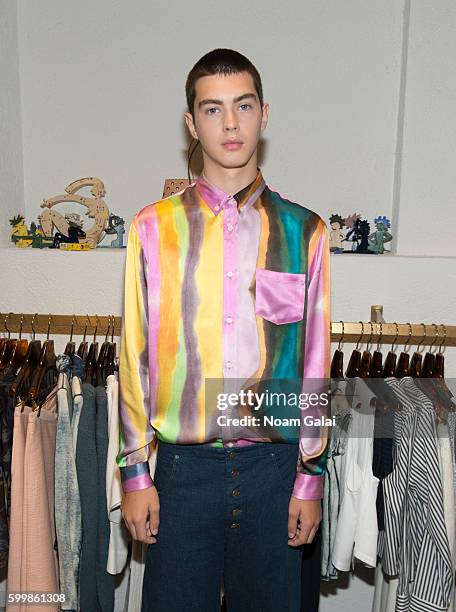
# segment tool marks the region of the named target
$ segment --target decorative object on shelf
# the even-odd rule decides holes
[[[350,240],[353,242],[352,251],[365,254],[369,253],[368,246],[368,238],[370,230],[370,226],[367,220],[356,219],[352,228],[347,232],[346,236],[346,240]]]
[[[124,248],[123,239],[124,229],[124,219],[117,215],[110,213],[107,205],[103,199],[106,193],[104,183],[98,177],[86,177],[70,183],[65,189],[66,193],[57,195],[42,201],[41,208],[47,209],[38,218],[38,226],[33,222],[28,230],[24,218],[21,214],[9,221],[12,226],[11,239],[17,247],[23,248],[30,246],[34,248],[57,248],[63,250],[90,250],[97,247],[106,248]],[[95,221],[87,230],[83,229],[84,221],[79,213],[74,212],[60,213],[55,207],[59,204],[68,202],[80,204],[88,209],[86,215]],[[83,187],[91,187],[90,191],[93,197],[88,197],[78,193]]]
[[[165,179],[165,182],[163,192],[163,198],[165,198],[175,194],[181,191],[190,185],[190,180],[183,178],[171,178],[169,179]]]
[[[345,224],[345,220],[338,214],[333,214],[330,218],[330,223],[331,229],[329,235],[329,240],[330,252],[339,253],[345,252],[342,243],[346,239],[345,234],[342,230]]]
[[[390,221],[384,216],[380,216],[373,219],[376,227],[376,231],[371,234],[368,241],[369,246],[370,250],[380,254],[383,254],[385,251],[384,244],[392,240],[392,235],[388,230],[391,225]]]
[[[8,221],[12,227],[11,234],[11,239],[15,244],[16,247],[21,248],[32,246],[35,241],[38,243],[42,241],[43,234],[42,230],[33,222],[31,223],[30,228],[27,228],[25,221],[25,217],[19,214]]]
[[[344,218],[340,214],[334,213],[329,218],[331,228],[329,234],[329,244],[331,253],[339,254],[346,253],[377,254],[390,253],[384,245],[392,240],[392,234],[388,231],[391,225],[390,220],[384,215],[379,216],[374,219],[375,231],[371,233],[371,224],[358,213],[354,213]],[[344,248],[343,242],[351,242],[351,249]],[[344,233],[343,229],[345,226],[349,230]]]

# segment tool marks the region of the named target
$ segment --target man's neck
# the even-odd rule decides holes
[[[203,178],[211,184],[214,185],[228,194],[233,195],[237,193],[252,182],[256,177],[258,172],[256,159],[252,158],[247,165],[241,168],[225,168],[208,163],[205,163],[202,173]]]

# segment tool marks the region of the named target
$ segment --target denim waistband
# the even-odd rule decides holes
[[[187,456],[224,459],[229,453],[234,452],[241,457],[250,458],[262,456],[269,452],[274,452],[278,453],[283,452],[298,452],[298,443],[258,442],[245,446],[217,447],[211,446],[207,443],[187,444],[180,444],[165,442],[158,439],[158,453],[169,454],[178,454],[183,456]]]

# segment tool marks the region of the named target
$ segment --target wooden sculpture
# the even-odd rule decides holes
[[[71,202],[78,203],[88,208],[87,213],[88,217],[94,219],[93,225],[88,229],[83,232],[85,236],[78,239],[79,244],[84,244],[91,248],[95,248],[103,238],[109,221],[109,209],[103,199],[105,195],[105,188],[103,182],[96,177],[86,177],[73,182],[65,188],[66,194],[57,195],[48,199],[44,199],[40,207],[48,209],[40,215],[39,220],[45,236],[52,236],[54,227],[60,235],[68,237],[70,232],[70,228],[75,226],[76,219],[73,219],[73,225],[67,215],[65,216],[52,208],[57,204],[65,202]],[[87,197],[77,194],[81,188],[91,186],[91,191],[93,198]]]

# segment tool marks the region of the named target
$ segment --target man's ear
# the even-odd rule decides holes
[[[194,125],[194,121],[192,116],[190,112],[186,112],[185,111],[184,116],[188,130],[189,130],[190,134],[194,139],[198,140],[198,136]]]

